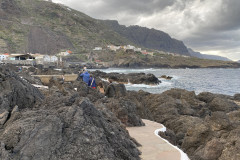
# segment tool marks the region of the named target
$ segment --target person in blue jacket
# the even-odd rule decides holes
[[[92,75],[90,75],[89,82],[88,81],[88,86],[90,86],[92,88],[96,89],[96,84],[95,77],[94,79]]]
[[[85,69],[84,71],[81,75],[80,73],[80,77],[82,77],[84,82],[88,84],[90,76],[90,75]]]

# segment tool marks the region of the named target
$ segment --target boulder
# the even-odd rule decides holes
[[[197,159],[206,160],[218,160],[221,155],[224,148],[223,144],[221,143],[219,139],[214,138],[205,145],[204,148],[201,149],[197,151],[195,158]]]
[[[226,138],[226,143],[224,144],[224,148],[222,152],[221,151],[221,156],[217,159],[222,160],[230,159],[235,160],[236,160],[240,159],[240,153],[239,155],[240,151],[240,129],[239,127],[231,131],[227,137]]]
[[[137,114],[136,109],[136,105],[132,102],[129,100],[122,98],[118,99],[120,100],[116,99],[108,99],[104,101],[104,106],[105,104],[107,108],[112,111],[121,122],[127,126],[141,126],[145,125],[141,119]]]
[[[205,144],[207,140],[208,134],[209,136],[210,131],[209,127],[205,123],[201,123],[201,124],[196,125],[188,129],[185,135],[185,137],[183,141],[182,146],[181,146],[184,150],[191,157],[195,151],[198,147]]]
[[[172,130],[168,129],[164,132],[160,132],[158,133],[160,137],[161,137],[169,141],[171,144],[176,145],[177,143],[176,136],[174,132]]]
[[[100,159],[114,159],[118,160],[122,159],[135,160],[140,159],[139,156],[140,153],[124,128],[123,129],[116,118],[106,116],[102,111],[98,111],[88,100],[83,98],[70,106],[66,106],[62,103],[52,108],[48,107],[50,109],[40,109],[32,110],[28,109],[24,111],[20,111],[20,117],[11,116],[4,129],[0,135],[1,148],[0,151],[0,159],[10,157],[12,159],[33,159],[38,160],[42,159],[63,160],[91,159],[95,160]],[[44,105],[48,105],[47,100]]]
[[[153,74],[137,73],[122,74],[116,73],[108,73],[108,74],[103,72],[97,71],[91,73],[95,76],[93,77],[98,77],[106,79],[110,79],[115,82],[122,83],[129,83],[129,82],[133,84],[143,84],[152,85],[156,85],[162,82],[154,75]]]
[[[122,97],[126,95],[126,89],[124,84],[117,84],[111,83],[106,87],[105,91],[105,95],[108,97]]]
[[[20,108],[18,109],[31,108],[37,102],[42,100],[44,97],[40,91],[29,83],[21,78],[16,74],[12,71],[5,67],[0,67],[0,91],[1,89],[0,96],[0,114],[6,111],[12,112],[11,111],[16,104]]]
[[[223,111],[227,113],[228,112],[236,110],[240,108],[237,104],[230,100],[221,98],[219,97],[217,97],[213,99],[208,105],[209,105],[209,109],[214,112],[215,111]]]
[[[239,101],[240,101],[240,94],[235,94],[234,96],[234,100]]]
[[[231,127],[231,123],[227,115],[225,114],[227,113],[221,112],[212,112],[212,115],[208,117],[205,118],[205,120],[209,125],[212,131],[230,130],[232,126]]]
[[[163,75],[159,78],[168,79],[166,80],[170,80],[174,77]]]

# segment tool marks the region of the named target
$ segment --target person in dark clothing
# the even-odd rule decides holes
[[[94,79],[92,75],[90,75],[89,82],[88,81],[88,86],[90,86],[92,88],[96,88],[96,84],[95,77]]]
[[[106,89],[105,92],[105,96],[110,97],[114,97],[115,95],[116,90],[112,82],[112,80],[109,80],[109,84]]]

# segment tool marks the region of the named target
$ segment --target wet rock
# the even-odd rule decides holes
[[[174,77],[163,75],[162,75],[161,78],[169,80],[170,80]]]
[[[117,73],[108,73],[108,74],[103,72],[97,71],[91,73],[95,76],[93,77],[100,77],[106,79],[111,79],[113,81],[120,83],[129,83],[129,82],[133,84],[143,84],[152,85],[156,85],[162,82],[158,80],[159,79],[152,74],[138,73],[121,74]]]

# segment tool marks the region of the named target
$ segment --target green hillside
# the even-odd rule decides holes
[[[83,52],[93,48],[96,46],[104,46],[107,44],[128,44],[130,42],[115,32],[109,29],[97,20],[90,17],[82,13],[62,5],[40,0],[0,0],[0,22],[1,20],[0,29],[0,46],[1,52],[8,52],[12,53],[21,52],[25,52],[49,54],[55,54],[62,49],[69,49],[75,52]]]

